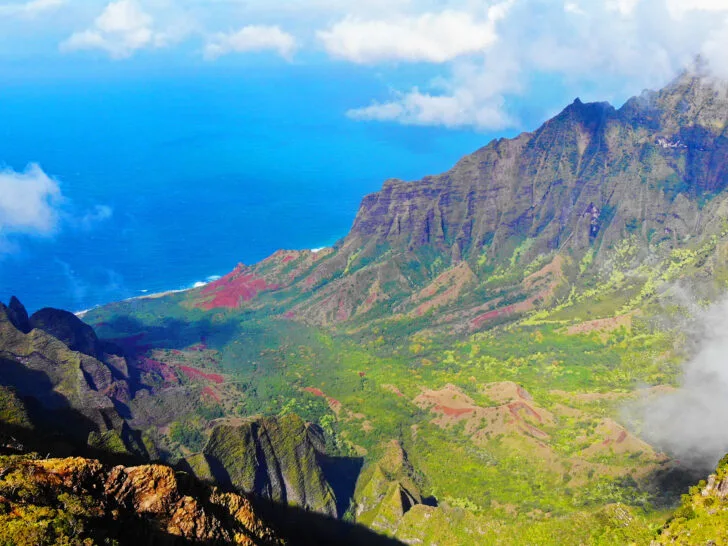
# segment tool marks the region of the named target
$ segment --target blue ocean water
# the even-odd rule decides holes
[[[254,263],[280,248],[311,248],[331,244],[347,233],[363,195],[377,190],[387,177],[414,179],[448,169],[457,159],[487,143],[492,134],[352,121],[344,115],[347,109],[367,104],[372,96],[387,95],[383,81],[356,69],[291,66],[284,70],[259,67],[201,67],[173,72],[129,71],[82,72],[6,79],[0,86],[0,165],[20,170],[33,161],[60,182],[65,201],[60,231],[52,238],[16,238],[17,251],[0,256],[0,301],[15,293],[31,310],[46,306],[77,310],[149,292],[183,288],[230,270],[239,262]],[[99,204],[113,210],[110,218],[89,221]]]

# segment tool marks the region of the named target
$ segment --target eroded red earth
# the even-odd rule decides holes
[[[197,369],[186,366],[179,366],[179,368],[189,379],[196,380],[203,380],[212,382],[216,384],[221,384],[224,382],[224,378],[221,375],[212,373],[206,373],[201,371]]]
[[[202,296],[207,299],[198,303],[197,307],[207,310],[218,308],[236,308],[243,302],[250,301],[263,291],[279,289],[279,285],[269,283],[264,279],[255,275],[244,264],[239,264],[231,273],[205,286],[201,291]]]
[[[179,384],[179,379],[171,367],[161,362],[144,357],[142,357],[137,359],[136,365],[139,370],[150,373],[158,373],[163,379],[166,384],[173,385]]]

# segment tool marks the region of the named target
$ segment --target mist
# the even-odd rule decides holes
[[[630,417],[641,422],[642,437],[651,444],[679,460],[682,464],[699,469],[712,469],[720,459],[728,453],[728,297],[697,313],[694,320],[684,331],[687,342],[688,357],[683,367],[682,376],[677,390],[643,400],[638,404],[627,409]]]

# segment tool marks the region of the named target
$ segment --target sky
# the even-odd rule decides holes
[[[700,54],[716,76],[728,78],[728,0],[493,0],[276,0],[0,0],[0,243],[0,300],[15,292],[34,309],[46,304],[78,309],[152,290],[183,287],[231,269],[237,261],[254,262],[280,247],[301,248],[330,244],[346,233],[362,195],[377,190],[388,176],[411,180],[446,170],[460,157],[496,138],[531,130],[575,99],[607,100],[617,105],[646,88],[660,88]]]

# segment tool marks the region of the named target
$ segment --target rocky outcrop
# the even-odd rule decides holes
[[[305,509],[337,517],[336,499],[333,491],[326,479],[319,460],[324,451],[323,435],[318,427],[305,422],[296,415],[289,414],[278,418],[257,418],[241,420],[227,420],[216,425],[202,453],[187,460],[190,469],[200,478],[275,501],[301,507]]]
[[[716,545],[728,543],[728,455],[719,464],[715,473],[710,476],[706,482],[702,481],[682,497],[682,505],[678,508],[653,542],[651,546],[657,546],[670,544],[687,545],[699,544]]]
[[[688,235],[699,215],[699,201],[728,187],[728,140],[725,135],[728,118],[728,95],[721,86],[688,72],[664,89],[629,100],[619,111],[606,103],[584,104],[579,99],[533,133],[525,133],[513,139],[499,139],[458,162],[449,172],[413,183],[388,180],[380,192],[365,197],[343,248],[366,249],[359,256],[371,256],[379,248],[411,249],[424,246],[435,247],[456,261],[462,258],[476,258],[485,252],[490,260],[504,257],[514,249],[508,242],[529,237],[537,242],[529,251],[533,256],[568,245],[575,250],[583,250],[599,239],[608,244],[618,240],[626,226],[634,227],[645,239],[651,230],[682,236]]]
[[[115,378],[111,368],[90,354],[97,354],[98,339],[92,329],[70,313],[53,310],[45,310],[26,320],[27,312],[15,298],[9,306],[0,308],[0,385],[10,389],[25,400],[33,421],[43,423],[47,431],[54,431],[79,445],[84,445],[90,440],[104,444],[113,440],[118,454],[119,441],[131,451],[143,455],[145,449],[131,440],[129,428],[119,411],[118,401],[128,398],[129,387],[127,381]],[[70,349],[69,344],[85,351],[81,352]],[[60,335],[61,339],[48,332]]]
[[[16,456],[0,458],[0,542],[14,545],[23,534],[37,537],[33,544],[65,543],[69,544],[104,543],[113,540],[123,544],[185,544],[189,543],[253,545],[281,545],[286,543],[258,517],[250,500],[243,496],[203,486],[165,466],[157,465],[109,468],[94,460],[79,458],[38,460],[26,457]]]
[[[364,470],[357,484],[355,496],[357,521],[378,531],[390,534],[395,533],[403,516],[415,506],[423,503],[421,492],[415,480],[415,472],[401,444],[395,440],[386,445],[384,456]]]
[[[27,311],[20,301],[14,296],[12,296],[7,307],[0,301],[0,310],[5,312],[9,321],[20,331],[27,334],[32,328]]]
[[[84,323],[74,314],[64,310],[45,308],[34,313],[29,320],[30,327],[44,331],[62,342],[70,349],[95,358],[101,355],[101,345],[92,327]]]

